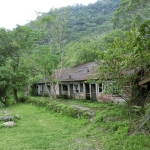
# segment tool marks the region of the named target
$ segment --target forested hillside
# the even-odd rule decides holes
[[[145,20],[146,20],[150,19],[150,1],[148,0],[121,0],[118,8],[114,14],[113,23],[114,21],[114,28],[119,28],[123,30],[129,30],[133,26],[133,22],[136,27],[137,27]]]
[[[98,0],[96,3],[87,5],[87,6],[82,5],[78,5],[65,7],[58,9],[52,9],[47,13],[38,18],[37,20],[42,18],[44,16],[53,16],[55,15],[60,18],[59,19],[65,23],[65,33],[63,39],[68,43],[74,40],[79,41],[84,37],[88,36],[92,37],[93,36],[98,36],[103,33],[112,30],[112,25],[111,20],[113,16],[114,12],[115,12],[119,5],[119,1],[121,0]],[[49,27],[51,26],[50,24]]]
[[[79,5],[68,7],[67,25],[66,28],[66,37],[68,41],[69,42],[74,40],[78,41],[84,37],[90,36],[91,37],[95,36],[99,36],[99,35],[109,31],[112,30],[112,25],[111,20],[114,12],[117,8],[119,4],[119,0],[110,0],[106,1],[97,1],[96,3],[87,5],[88,6]],[[60,12],[62,11],[61,9]]]

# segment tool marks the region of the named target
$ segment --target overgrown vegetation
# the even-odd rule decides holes
[[[115,11],[113,20],[114,26],[114,28],[122,28],[120,29],[125,30],[127,31],[131,29],[134,22],[136,28],[138,28],[140,26],[141,22],[145,22],[143,21],[148,20],[150,19],[149,15],[148,11],[149,13],[150,1],[148,0],[136,0],[138,1],[130,0],[121,0],[120,3],[120,4],[117,10]]]
[[[89,121],[94,119],[96,121],[100,120],[98,121],[102,122],[105,117],[107,118],[107,114],[113,116],[118,118],[117,122],[119,118],[123,119],[123,118],[128,120],[128,130],[129,134],[138,133],[139,132],[145,133],[149,133],[150,129],[149,127],[150,123],[150,108],[149,104],[144,107],[144,111],[141,106],[133,105],[133,106],[126,103],[122,105],[114,104],[115,103],[99,102],[95,102],[87,100],[73,100],[67,99],[69,100],[58,99],[54,101],[50,102],[48,98],[42,97],[35,97],[37,98],[30,97],[27,101],[27,103],[29,103],[33,104],[37,106],[44,107],[51,112],[56,113],[70,117],[77,118],[83,118],[88,120]],[[112,107],[111,108],[107,109],[107,107]],[[89,109],[84,109],[86,108],[91,108]],[[121,110],[118,112],[119,108]],[[111,113],[111,109],[113,113]],[[112,121],[111,119],[109,123]],[[107,111],[110,109],[110,111]]]
[[[149,86],[147,84],[147,92],[143,87],[138,85],[138,82],[148,74],[150,61],[149,62],[150,52],[149,54],[150,48],[149,50],[150,46],[149,44],[150,40],[150,21],[144,21],[146,22],[142,23],[138,29],[134,28],[129,32],[126,32],[126,37],[122,39],[120,38],[116,38],[113,43],[107,45],[106,47],[107,47],[105,51],[98,51],[97,53],[99,58],[97,62],[99,65],[99,69],[97,74],[96,75],[97,78],[101,80],[101,82],[111,79],[112,83],[109,84],[109,90],[113,82],[114,84],[111,88],[117,88],[121,90],[124,90],[124,86],[129,86],[129,83],[131,86],[127,89],[128,91],[130,87],[130,92],[123,97],[126,101],[130,96],[131,100],[131,102],[130,100],[131,105],[139,105],[144,107],[148,102],[146,99],[149,90]],[[103,60],[104,61],[99,61],[99,60]],[[142,73],[139,72],[142,71]]]
[[[39,107],[29,104],[23,104],[13,105],[8,108],[0,109],[7,111],[12,114],[18,114],[21,116],[21,120],[19,120],[14,127],[10,128],[0,127],[1,137],[1,143],[0,148],[5,150],[8,149],[13,149],[17,150],[22,149],[62,149],[62,150],[69,149],[75,150],[76,149],[110,149],[114,150],[118,149],[129,150],[134,150],[149,149],[149,134],[142,134],[146,131],[139,132],[138,130],[132,130],[138,127],[136,120],[137,114],[131,119],[127,116],[125,106],[121,105],[117,105],[112,103],[107,103],[91,102],[72,100],[62,101],[61,99],[61,104],[59,103],[62,107],[62,104],[67,106],[71,104],[76,104],[82,106],[87,107],[95,111],[95,117],[92,122],[90,122],[82,118],[75,119],[71,117],[67,117],[63,114],[57,113],[50,111],[44,107]],[[44,98],[40,100],[47,100]],[[56,105],[58,106],[58,101]]]
[[[49,111],[60,114],[70,117],[77,118],[84,118],[90,120],[90,118],[92,118],[94,114],[93,115],[89,112],[88,111],[83,109],[84,110],[75,107],[72,105],[66,105],[62,103],[58,102],[55,100],[54,100],[50,102],[48,99],[44,98],[29,98],[31,99],[27,100],[27,102],[33,104],[37,106],[44,107],[46,107]]]

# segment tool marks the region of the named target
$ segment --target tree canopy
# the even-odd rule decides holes
[[[149,20],[141,24],[139,28],[138,29],[134,28],[130,31],[126,32],[126,38],[124,39],[116,38],[113,43],[109,44],[106,49],[105,51],[98,51],[98,58],[97,62],[99,65],[99,70],[97,74],[96,74],[100,80],[100,81],[104,81],[111,80],[117,85],[120,90],[124,90],[124,86],[131,85],[133,86],[130,88],[136,88],[136,95],[132,93],[133,94],[129,93],[131,97],[132,94],[132,99],[131,103],[138,105],[143,105],[145,104],[144,100],[145,100],[143,95],[143,100],[139,99],[138,101],[139,94],[142,90],[140,89],[143,88],[139,86],[138,83],[145,75],[149,69],[150,59],[149,61],[150,55],[149,51],[150,49],[149,41],[150,39],[150,24]],[[142,70],[144,72],[141,74],[137,73]],[[114,88],[113,85],[112,88]]]
[[[113,20],[114,26],[114,28],[121,28],[123,30],[129,30],[132,28],[133,22],[136,27],[139,27],[142,21],[150,19],[149,13],[150,1],[148,0],[121,0],[120,3],[120,4],[117,10],[115,11]]]

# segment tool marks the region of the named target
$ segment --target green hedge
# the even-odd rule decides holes
[[[37,106],[41,106],[44,107],[48,105],[49,101],[49,100],[38,99],[34,98],[30,98],[25,102],[30,103],[31,103]]]
[[[30,99],[26,101],[29,103],[31,103],[37,106],[45,107],[52,112],[57,113],[71,117],[75,118],[79,118],[90,119],[91,117],[91,116],[87,111],[83,110],[81,110],[72,106],[67,105],[60,103],[55,100],[51,101],[44,99],[40,98],[42,99],[36,98],[30,98]]]

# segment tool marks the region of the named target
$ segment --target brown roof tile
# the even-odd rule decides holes
[[[91,74],[94,74],[96,71],[95,67],[98,66],[93,62],[88,62],[90,63],[86,63],[84,64],[78,65],[72,68],[63,68],[56,71],[54,77],[60,81],[82,81],[92,78]]]

